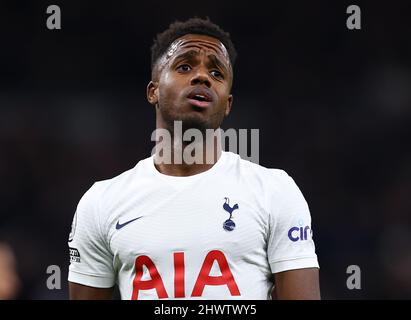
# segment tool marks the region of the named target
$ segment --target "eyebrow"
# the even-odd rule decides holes
[[[174,62],[182,60],[191,59],[198,55],[198,52],[194,50],[191,50],[184,52],[178,55],[174,58]]]
[[[226,65],[215,55],[214,54],[210,54],[209,56],[208,54],[209,59],[213,62],[212,63],[221,68],[227,72],[228,72],[228,69]]]
[[[189,60],[194,58],[199,55],[198,51],[194,50],[190,50],[180,54],[175,57],[173,64],[179,61],[184,60]],[[226,72],[228,72],[228,67],[214,54],[209,54],[208,57],[213,64],[222,69]]]

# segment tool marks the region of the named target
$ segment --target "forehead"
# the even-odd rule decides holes
[[[181,53],[185,51],[192,50],[196,50],[200,51],[203,50],[207,52],[218,56],[223,59],[226,64],[230,65],[229,55],[226,48],[223,43],[219,40],[215,38],[206,35],[188,34],[175,40],[169,47],[164,57],[168,60]]]

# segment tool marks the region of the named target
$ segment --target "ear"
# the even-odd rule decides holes
[[[225,116],[228,116],[231,111],[233,102],[233,95],[230,94],[228,97],[227,102],[227,104],[225,112]]]
[[[147,93],[147,99],[149,103],[155,106],[158,102],[158,82],[150,81],[148,85],[147,86],[147,90],[146,95]]]

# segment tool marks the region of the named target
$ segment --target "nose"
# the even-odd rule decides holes
[[[206,70],[206,68],[199,67],[193,76],[190,82],[192,86],[193,85],[203,84],[205,85],[209,88],[211,87],[211,83],[209,77],[208,70]]]

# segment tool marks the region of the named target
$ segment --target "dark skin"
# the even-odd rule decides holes
[[[153,71],[152,79],[147,87],[147,99],[156,109],[156,127],[173,131],[173,121],[180,120],[189,127],[198,128],[199,130],[219,128],[225,117],[229,115],[232,107],[233,97],[230,93],[233,79],[233,73],[228,54],[223,44],[217,39],[208,36],[188,34],[178,39],[170,46],[170,50],[160,59]],[[274,274],[277,299],[293,300],[306,299],[315,300],[320,298],[319,273],[317,268],[304,268],[306,269],[291,270]],[[214,152],[214,163],[190,164],[156,164],[157,170],[164,174],[176,176],[190,176],[210,169],[218,159],[222,151],[215,146],[214,149],[203,152]],[[69,282],[70,300],[97,300],[112,299],[114,288],[95,288]],[[191,104],[187,99],[187,93],[195,86],[205,86],[210,90],[213,100],[208,108],[199,108]]]
[[[147,99],[156,109],[156,128],[166,129],[173,133],[174,121],[179,120],[183,122],[183,131],[185,123],[187,128],[196,128],[202,131],[206,129],[215,129],[219,128],[224,119],[231,111],[233,97],[230,93],[233,79],[233,73],[227,51],[220,41],[209,36],[188,34],[178,39],[170,46],[171,50],[161,58],[147,88]],[[215,147],[213,150],[204,150],[203,155],[209,152],[214,154],[214,161],[210,165],[203,161],[197,164],[163,164],[156,164],[157,169],[162,173],[175,176],[187,176],[196,174],[210,169],[220,156],[221,151]],[[187,98],[188,93],[196,86],[203,86],[209,89],[213,100],[210,106],[206,108],[199,108],[191,104]],[[172,154],[177,150],[171,149]]]

